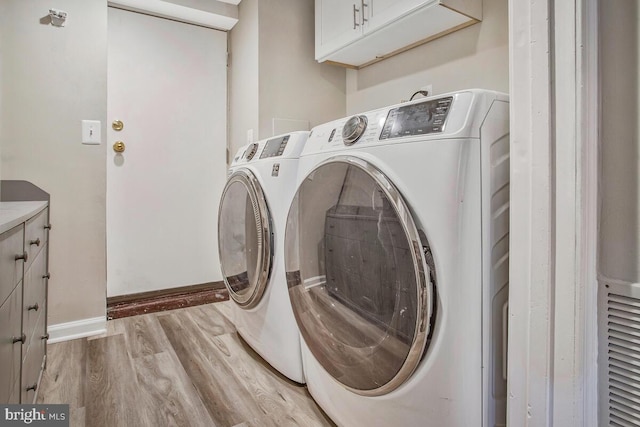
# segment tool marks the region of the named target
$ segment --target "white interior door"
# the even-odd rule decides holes
[[[107,236],[107,296],[124,295],[222,280],[217,249],[217,208],[226,178],[226,33],[201,27],[109,7],[108,74]],[[117,140],[125,143],[125,151],[117,154],[111,147]],[[113,130],[111,123],[119,119],[125,124],[121,131]]]

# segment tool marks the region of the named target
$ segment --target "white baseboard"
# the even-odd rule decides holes
[[[48,344],[71,340],[106,333],[106,317],[104,316],[63,323],[48,326],[49,339]]]

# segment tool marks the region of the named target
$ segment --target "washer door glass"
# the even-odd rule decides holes
[[[306,177],[299,187],[287,218],[285,262],[290,298],[301,333],[312,354],[328,373],[350,390],[363,395],[379,395],[387,393],[401,385],[414,371],[422,358],[430,332],[433,302],[432,259],[426,239],[419,234],[408,207],[395,187],[380,171],[366,161],[354,157],[340,156],[322,163]]]
[[[221,268],[231,298],[240,305],[248,308],[254,306],[260,299],[268,282],[271,269],[272,255],[272,246],[270,226],[270,216],[264,195],[257,179],[250,171],[241,169],[232,174],[228,180],[220,202],[218,228],[218,240]]]

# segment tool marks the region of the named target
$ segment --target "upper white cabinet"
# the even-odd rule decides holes
[[[356,8],[356,3],[346,0],[316,0],[315,5],[316,27],[316,59],[318,59],[318,48],[321,47],[327,52],[336,50],[350,43],[359,38],[362,34],[361,23],[361,16],[360,3]]]
[[[354,67],[362,67],[417,45],[437,38],[480,21],[482,17],[482,0],[315,0],[315,9],[316,58],[319,62],[330,61]]]

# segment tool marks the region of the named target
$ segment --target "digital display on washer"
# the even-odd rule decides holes
[[[453,97],[449,97],[398,107],[390,110],[380,136],[380,140],[387,139],[443,132],[447,116],[449,112]]]
[[[286,136],[269,140],[267,142],[259,158],[261,159],[280,156],[282,155],[286,147],[287,143],[289,139],[289,135]]]

